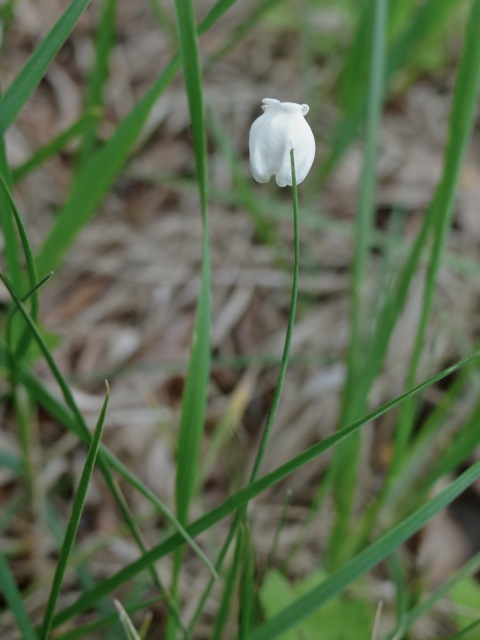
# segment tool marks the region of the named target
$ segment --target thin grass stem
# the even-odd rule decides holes
[[[300,259],[300,240],[298,206],[298,192],[296,180],[294,153],[293,148],[290,153],[292,178],[293,221],[294,227],[294,256],[293,277],[289,316],[285,340],[279,374],[272,403],[267,416],[266,422],[259,447],[250,478],[250,485],[257,479],[266,451],[271,434],[272,428],[276,419],[284,384],[289,358],[297,305],[298,289],[298,282]]]
[[[204,429],[211,361],[211,277],[208,202],[208,157],[202,79],[195,13],[193,0],[174,0],[180,52],[188,101],[202,222],[201,279],[189,363],[183,394],[177,448],[177,470],[175,480],[175,499],[177,520],[184,526],[188,523],[190,505],[197,489],[199,460]],[[178,589],[184,550],[180,549],[175,553],[171,592],[174,602],[178,602]],[[176,638],[176,620],[169,615],[167,620],[166,639]],[[215,570],[212,575],[217,578]]]
[[[476,352],[429,378],[414,388],[389,401],[350,425],[318,442],[274,470],[258,479],[254,484],[248,485],[226,499],[203,516],[190,524],[187,528],[189,534],[195,536],[205,531],[224,518],[244,508],[252,499],[289,476],[347,438],[366,425],[379,418],[409,398],[420,393],[429,387],[480,358],[480,352]],[[112,576],[83,594],[73,603],[58,614],[54,622],[54,626],[62,624],[97,600],[120,586],[161,558],[184,544],[184,540],[177,532]]]
[[[271,431],[277,415],[289,359],[291,343],[296,312],[298,292],[298,280],[300,261],[300,235],[298,201],[298,192],[296,178],[294,152],[292,148],[290,155],[292,178],[292,195],[294,230],[294,256],[293,277],[290,308],[285,340],[277,383],[275,388],[273,401],[268,413],[261,440],[247,487],[252,486],[256,481],[270,439]],[[236,514],[226,539],[217,559],[215,567],[219,575],[231,544],[237,534],[238,528],[243,520],[247,509],[246,503]],[[188,627],[191,632],[202,612],[215,581],[211,578],[206,587]]]
[[[375,206],[376,167],[378,140],[383,101],[383,91],[386,62],[386,46],[387,4],[386,0],[375,0],[372,47],[371,52],[364,159],[360,190],[359,208],[356,229],[356,237],[352,279],[351,321],[350,326],[351,335],[347,358],[347,378],[343,392],[340,427],[344,426],[363,413],[366,403],[366,397],[359,394],[358,381],[361,377],[364,364],[362,355],[365,345],[365,334],[363,324],[365,301],[365,282],[367,273],[368,259],[372,241],[372,229]],[[339,448],[333,461],[335,480],[334,490],[336,510],[336,516],[329,543],[329,559],[333,566],[338,565],[342,546],[348,534],[349,521],[356,489],[358,456],[361,442],[358,435]]]
[[[467,20],[465,44],[459,67],[450,116],[448,142],[445,150],[443,174],[434,199],[434,237],[425,279],[425,291],[406,383],[407,388],[414,386],[425,345],[425,340],[436,289],[438,274],[441,264],[445,242],[452,221],[453,207],[461,167],[473,125],[480,88],[480,41],[476,27],[480,22],[480,0],[474,0]],[[416,406],[415,402],[408,402],[402,408],[396,433],[392,474],[396,473],[405,456],[405,452],[411,436],[415,416]]]
[[[121,470],[122,475],[129,478],[132,483],[145,497],[154,504],[159,511],[182,536],[185,540],[202,559],[213,575],[216,575],[214,567],[202,550],[188,534],[185,529],[163,503],[149,490],[133,478],[133,474],[119,461],[110,455],[106,460],[102,447],[99,456],[99,467],[119,507],[137,542],[141,539],[138,530],[125,502],[111,474],[107,460],[110,460],[117,470]],[[45,359],[61,390],[66,403],[73,415],[78,432],[84,441],[90,443],[91,437],[86,424],[73,396],[71,389],[62,375],[43,338],[15,291],[11,283],[7,277],[0,273],[0,279],[4,283],[16,305],[29,326]],[[142,553],[147,552],[142,542]]]
[[[60,595],[61,587],[68,562],[76,537],[90,481],[99,450],[110,393],[108,384],[106,381],[106,396],[97,422],[73,503],[71,513],[57,563],[52,585],[46,607],[40,633],[40,640],[48,640],[51,629],[57,601]]]

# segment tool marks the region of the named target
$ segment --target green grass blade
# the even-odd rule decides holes
[[[177,49],[177,39],[176,26],[174,21],[169,13],[163,5],[163,0],[148,0],[148,3],[153,14],[158,23],[167,37],[172,47]]]
[[[387,0],[375,0],[367,110],[366,135],[363,170],[361,178],[359,208],[356,226],[356,237],[352,279],[352,300],[350,334],[350,342],[347,358],[347,377],[342,397],[342,406],[340,420],[341,427],[348,424],[364,411],[366,398],[358,395],[358,381],[363,365],[362,353],[364,348],[365,331],[363,326],[364,312],[364,285],[372,239],[372,229],[375,204],[376,166],[378,137],[382,108],[385,67],[385,38],[387,22]],[[334,461],[336,519],[333,527],[329,544],[329,556],[334,565],[338,562],[340,549],[347,535],[350,517],[357,481],[357,467],[360,444],[360,437],[354,437],[339,448]]]
[[[223,15],[230,8],[235,4],[237,0],[220,0],[215,3],[212,8],[207,15],[203,20],[198,28],[198,32],[200,36],[206,33]]]
[[[293,277],[289,315],[280,368],[272,402],[268,412],[260,443],[248,484],[253,484],[257,477],[266,452],[272,429],[277,415],[289,360],[291,341],[294,325],[296,312],[298,289],[298,281],[300,261],[300,234],[299,227],[298,194],[296,179],[294,152],[290,150],[290,157],[292,180],[293,219],[294,233],[294,260]],[[218,555],[215,569],[220,573],[229,548],[235,537],[239,526],[245,515],[246,506],[242,511],[237,513],[235,519],[231,525],[229,533]],[[190,630],[194,626],[207,600],[214,583],[211,578],[198,604],[189,626]]]
[[[416,273],[425,245],[432,220],[432,211],[429,209],[424,216],[420,230],[409,252],[404,265],[396,279],[395,283],[380,312],[373,332],[372,341],[370,345],[364,372],[362,379],[359,383],[362,387],[361,394],[366,397],[374,380],[381,368],[396,323],[404,307],[412,280]]]
[[[350,112],[357,105],[362,103],[365,95],[365,87],[368,81],[369,73],[369,51],[371,47],[375,7],[375,0],[364,0],[358,4],[356,10],[360,12],[357,27],[345,55],[342,68],[339,73],[338,99],[343,112]]]
[[[73,0],[69,6],[17,75],[5,93],[0,99],[0,136],[2,136],[14,120],[42,79],[48,67],[63,44],[73,29],[75,25],[89,4],[90,0]]]
[[[119,601],[115,599],[115,605],[118,611],[119,617],[127,638],[129,640],[141,640],[130,618],[125,610]]]
[[[424,217],[421,228],[410,250],[407,260],[400,273],[390,295],[387,298],[378,318],[373,334],[373,338],[369,348],[367,360],[360,384],[362,388],[360,392],[366,399],[373,382],[381,367],[394,329],[398,318],[403,310],[411,282],[416,272],[428,235],[432,221],[434,208],[430,206]],[[361,523],[350,537],[349,544],[350,549],[354,552],[364,545],[366,538],[370,535],[378,515],[383,507],[389,493],[391,480],[387,478],[377,499],[364,512]]]
[[[480,431],[478,427],[480,416],[480,404],[477,404],[470,416],[465,420],[461,430],[454,435],[449,443],[439,454],[434,467],[430,470],[425,470],[425,475],[416,485],[416,491],[421,495],[425,495],[438,479],[453,471],[457,468],[475,452],[480,440]]]
[[[267,559],[266,565],[267,569],[273,569],[276,562],[280,538],[281,533],[284,528],[287,521],[287,518],[293,495],[292,491],[289,489],[286,493],[280,518],[275,529]],[[297,541],[301,540],[301,536],[297,536]],[[286,573],[286,563],[283,565]]]
[[[17,622],[19,630],[21,631],[23,640],[38,640],[37,635],[35,632],[25,607],[21,594],[18,589],[16,582],[10,571],[7,561],[3,553],[0,548],[0,591],[3,595],[7,603]]]
[[[394,72],[400,68],[416,50],[420,44],[432,36],[436,31],[449,17],[452,11],[458,4],[458,0],[427,0],[419,5],[414,15],[393,46],[389,55],[388,68],[388,75],[392,76]]]
[[[142,483],[140,479],[107,448],[102,443],[100,450],[99,466],[102,464],[102,459],[126,481],[150,502],[181,535],[203,561],[215,577],[215,570],[208,558],[202,550],[189,535],[183,527],[169,510],[147,486]],[[59,423],[78,436],[85,444],[89,444],[91,440],[90,435],[82,430],[72,413],[61,403],[57,399],[28,368],[21,366],[18,371],[19,380],[28,390],[31,395],[42,408]],[[129,524],[126,516],[121,508],[125,521]],[[143,553],[145,549],[142,543],[141,549]],[[122,506],[124,501],[122,497]]]
[[[170,63],[152,86],[127,116],[122,121],[115,132],[100,151],[91,157],[88,164],[75,181],[69,199],[59,213],[54,224],[41,249],[37,262],[39,272],[46,272],[58,267],[64,255],[73,242],[76,236],[93,214],[127,160],[142,130],[150,112],[160,96],[181,68],[180,56],[176,56]],[[233,4],[233,0],[218,0],[198,29],[199,34],[205,33],[226,11]]]
[[[349,585],[391,554],[396,548],[407,540],[426,524],[430,519],[454,500],[480,476],[480,463],[475,463],[444,490],[399,524],[394,527],[374,543],[345,564],[322,583],[301,597],[281,612],[260,626],[249,636],[249,640],[260,640],[267,637],[272,640],[297,624],[306,617],[314,612],[323,604],[336,595],[340,593]]]
[[[118,620],[118,612],[113,612],[115,613],[108,614],[97,620],[84,625],[78,626],[74,629],[55,635],[55,640],[78,640],[92,637],[93,633],[103,629],[106,627],[111,628],[114,623]],[[156,605],[159,601],[159,598],[154,598],[131,607],[126,607],[126,611],[130,615]]]
[[[289,360],[291,341],[294,325],[296,312],[298,292],[298,281],[300,262],[300,239],[299,220],[298,193],[296,179],[294,152],[292,148],[290,152],[290,158],[292,178],[293,225],[294,227],[294,261],[291,297],[289,315],[284,346],[279,374],[271,406],[268,413],[260,444],[250,478],[250,483],[254,482],[258,476],[266,451],[273,426],[277,415],[285,378]]]
[[[372,228],[375,205],[376,166],[378,137],[382,108],[382,90],[385,66],[385,38],[387,14],[387,6],[385,0],[374,0],[374,18],[368,98],[365,149],[360,189],[360,195],[355,234],[356,241],[353,267],[351,325],[351,333],[347,364],[348,372],[343,401],[341,423],[345,424],[352,419],[352,413],[355,412],[354,390],[359,368],[363,342],[362,329],[364,284],[368,261],[368,257],[372,242]]]
[[[171,81],[180,67],[179,60],[175,59],[167,67],[151,88],[121,123],[113,135],[99,152],[92,156],[89,162],[79,174],[74,183],[68,200],[58,214],[37,258],[37,265],[40,272],[58,268],[66,252],[79,232],[89,220],[119,173],[139,136],[150,112],[158,98]]]
[[[427,0],[420,4],[410,21],[389,50],[387,70],[384,89],[384,93],[395,73],[400,70],[416,47],[438,29],[439,19],[447,17],[453,6],[457,5],[457,0]],[[353,141],[359,129],[365,110],[365,98],[357,102],[352,101],[351,109],[346,112],[337,125],[330,151],[321,168],[321,175],[325,177],[331,173]]]
[[[426,466],[431,458],[432,448],[438,449],[442,435],[442,431],[457,403],[461,402],[465,389],[467,376],[460,374],[443,396],[441,400],[423,423],[421,431],[410,448],[408,457],[403,463],[400,470],[387,489],[386,501],[390,510],[395,510],[401,501],[410,493],[415,493],[418,482],[428,469]],[[440,460],[434,463],[435,470],[442,465],[440,454]],[[476,411],[480,403],[472,410]],[[465,423],[471,422],[469,417]],[[463,426],[459,434],[464,431]]]
[[[168,508],[157,497],[152,491],[139,480],[135,474],[108,450],[102,443],[100,447],[99,465],[108,486],[119,508],[123,518],[130,530],[142,554],[147,551],[139,530],[119,489],[110,474],[109,467],[113,469],[128,483],[149,501],[180,534],[207,566],[213,575],[216,575],[214,567],[204,552],[188,534]],[[40,379],[26,366],[20,366],[17,373],[19,380],[28,390],[32,397],[46,412],[60,424],[75,434],[86,444],[90,444],[91,440],[89,433],[82,429],[75,417],[42,383]],[[182,625],[175,604],[161,583],[154,566],[146,567],[150,572],[154,583],[162,596],[166,599],[173,614],[176,618],[185,638],[189,637],[187,630]],[[2,353],[0,348],[0,358]]]
[[[178,440],[176,487],[176,506],[178,519],[183,523],[187,522],[189,506],[196,487],[200,449],[203,431],[210,367],[210,334],[211,316],[210,253],[207,202],[207,154],[203,99],[202,82],[193,3],[189,0],[177,0],[175,4],[180,47],[190,114],[201,208],[203,230],[202,235],[202,253],[201,284],[190,357],[183,398]]]
[[[450,640],[460,640],[458,639],[463,638],[466,636],[477,627],[480,626],[480,618],[479,618],[464,628],[449,639]]]
[[[4,238],[4,247],[5,261],[7,272],[15,286],[19,291],[23,292],[23,275],[20,260],[20,255],[17,235],[15,231],[15,226],[8,197],[7,197],[3,190],[0,193],[0,225]],[[5,146],[3,138],[0,135],[0,177],[1,175],[10,190],[12,186],[12,181],[11,174],[7,159]]]
[[[392,640],[401,640],[411,625],[427,613],[437,602],[448,594],[458,582],[460,582],[466,577],[474,575],[480,568],[480,553],[477,554],[449,579],[426,598],[409,611],[407,612],[402,621],[402,625],[388,637]]]
[[[59,597],[64,576],[77,533],[85,501],[88,488],[99,450],[110,393],[108,383],[106,383],[106,395],[93,435],[74,499],[70,516],[65,535],[58,559],[50,593],[48,599],[40,633],[40,640],[48,640],[57,602]]]
[[[42,497],[36,489],[38,485],[36,481],[36,467],[33,453],[35,449],[35,430],[32,428],[33,420],[32,402],[24,388],[15,383],[12,390],[12,396],[16,428],[23,460],[22,469],[31,506],[35,505],[39,513],[43,508],[38,504],[42,502]]]
[[[366,424],[380,417],[412,396],[417,394],[451,374],[455,371],[480,358],[480,352],[477,352],[430,378],[411,390],[388,402],[349,426],[335,433],[309,448],[268,474],[232,495],[219,505],[187,527],[187,532],[192,536],[197,536],[233,512],[240,510],[251,500],[267,489],[281,481],[354,433]],[[71,605],[59,613],[54,622],[54,626],[64,623],[72,617],[134,577],[148,566],[176,549],[185,541],[176,533],[152,549],[141,558],[133,562],[80,597]]]
[[[6,199],[12,212],[21,242],[27,267],[30,287],[29,297],[31,301],[31,315],[34,322],[37,321],[39,304],[38,299],[38,280],[34,257],[22,219],[8,185],[2,175],[0,175],[0,184],[2,188],[2,194]],[[21,351],[16,353],[16,357],[18,360],[28,347],[30,335],[28,330],[20,340]]]
[[[435,203],[432,228],[434,232],[433,245],[425,279],[425,290],[420,320],[418,326],[407,379],[407,387],[412,386],[415,382],[425,342],[425,335],[429,321],[446,238],[451,224],[454,202],[460,171],[473,125],[480,88],[480,40],[478,32],[480,21],[480,0],[474,0],[467,21],[465,44],[459,68],[450,116],[448,139],[445,152],[443,173],[434,199]],[[394,469],[403,458],[410,436],[414,417],[415,403],[407,403],[402,410],[396,434],[393,465]]]
[[[95,45],[95,61],[93,69],[88,80],[85,107],[86,111],[95,110],[102,111],[104,87],[109,76],[109,59],[115,40],[115,35],[117,0],[102,0],[100,20],[96,30]],[[77,172],[89,159],[96,146],[96,123],[94,120],[85,131],[81,147],[77,155],[76,170]]]
[[[26,491],[22,491],[15,497],[5,506],[0,514],[0,534],[4,534],[3,533],[15,518],[18,518],[19,513],[24,510],[25,506],[28,501],[27,499],[28,497]],[[0,580],[0,584],[2,583]]]
[[[251,216],[255,231],[261,241],[268,245],[271,250],[275,253],[279,263],[286,266],[280,252],[281,243],[275,225],[265,217],[257,194],[253,188],[250,176],[246,176],[242,161],[233,145],[230,137],[225,127],[223,127],[219,117],[211,108],[207,108],[207,116],[211,133],[216,145],[224,157],[230,168],[233,180],[235,194],[238,199],[238,205],[245,209]]]
[[[397,553],[393,553],[387,561],[390,575],[396,591],[395,597],[397,625],[398,629],[403,628],[404,621],[406,616],[408,593],[408,586],[404,567]]]
[[[254,554],[250,531],[247,523],[244,522],[240,530],[242,541],[242,571],[240,579],[239,598],[240,611],[239,622],[239,631],[238,636],[239,640],[245,640],[249,637],[252,624],[254,597],[254,588],[255,584],[254,571]]]
[[[212,640],[221,640],[223,631],[228,619],[231,603],[237,578],[239,574],[242,555],[242,540],[240,535],[237,535],[237,539],[234,556],[230,567],[226,576],[221,600],[215,618],[215,623],[212,634]]]
[[[34,171],[46,161],[55,156],[67,146],[71,141],[85,133],[90,128],[99,121],[101,114],[100,110],[90,110],[65,130],[63,131],[47,144],[34,153],[27,161],[12,170],[12,179],[15,185],[29,174]]]
[[[255,5],[250,15],[243,20],[229,35],[225,42],[209,57],[205,65],[205,70],[209,70],[216,62],[222,59],[229,50],[247,34],[248,34],[255,25],[259,22],[277,5],[285,0],[265,0]]]
[[[197,488],[199,459],[203,434],[210,371],[211,345],[211,276],[208,207],[207,144],[201,70],[194,8],[192,0],[175,0],[176,19],[181,59],[189,108],[202,221],[202,246],[200,291],[198,300],[189,361],[183,396],[177,446],[177,469],[175,481],[175,498],[177,519],[184,525],[188,522],[190,504]],[[183,556],[180,549],[175,558],[171,591],[175,602],[178,594],[178,584]],[[175,638],[175,621],[169,616],[167,627],[167,638]]]
[[[216,575],[214,567],[202,550],[189,535],[181,524],[162,502],[150,490],[137,480],[135,476],[119,461],[112,455],[104,456],[104,451],[102,447],[99,458],[99,466],[121,512],[142,552],[146,552],[134,520],[127,508],[125,503],[110,473],[109,463],[125,477],[151,502],[156,506],[161,514],[169,521],[207,566],[212,574]],[[73,430],[81,437],[84,442],[90,443],[91,439],[88,429],[75,401],[72,393],[66,381],[62,375],[38,329],[18,297],[9,280],[0,272],[0,278],[8,290],[17,307],[26,321],[43,355],[63,394],[65,401],[71,412],[75,426]]]

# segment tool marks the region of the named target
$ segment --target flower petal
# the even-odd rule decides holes
[[[257,182],[264,183],[269,181],[272,176],[276,176],[276,183],[282,187],[292,184],[290,157],[290,150],[294,150],[297,184],[301,183],[307,175],[313,163],[315,152],[315,140],[310,127],[304,117],[309,109],[308,105],[286,102],[282,103],[275,99],[266,98],[262,101],[264,113],[254,121],[250,130],[249,142],[250,154],[250,164],[253,177]]]

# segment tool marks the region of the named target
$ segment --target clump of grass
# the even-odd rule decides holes
[[[480,354],[474,351],[449,367],[421,381],[418,374],[448,236],[460,171],[471,135],[480,88],[480,0],[471,1],[452,103],[441,178],[415,240],[403,240],[392,280],[382,280],[379,302],[373,312],[364,305],[372,248],[377,240],[374,225],[377,152],[383,105],[396,72],[407,71],[409,56],[455,11],[454,3],[434,1],[400,4],[374,0],[363,3],[339,79],[339,120],[319,174],[325,179],[359,134],[365,145],[356,226],[352,233],[355,243],[351,287],[350,338],[338,430],[266,474],[260,475],[277,415],[290,356],[298,289],[302,199],[299,206],[293,152],[292,156],[294,261],[281,258],[282,268],[292,269],[293,283],[286,337],[273,401],[244,487],[232,491],[222,502],[191,521],[192,504],[199,498],[201,455],[211,370],[212,281],[210,260],[209,185],[207,131],[204,102],[204,67],[210,67],[272,10],[282,11],[282,3],[266,0],[254,8],[241,26],[227,35],[217,54],[203,60],[198,41],[235,4],[234,0],[218,0],[197,28],[193,0],[175,1],[178,50],[145,95],[139,99],[103,144],[97,138],[114,37],[117,2],[104,0],[100,15],[93,70],[89,77],[83,113],[76,122],[15,170],[10,167],[2,138],[0,150],[0,222],[4,239],[4,259],[0,278],[10,298],[3,320],[5,335],[0,341],[0,362],[5,391],[1,399],[10,405],[20,444],[20,458],[0,451],[0,461],[26,490],[25,500],[10,504],[0,525],[5,530],[24,504],[36,501],[34,406],[39,407],[88,449],[62,540],[48,592],[39,612],[18,583],[8,550],[0,548],[0,587],[4,600],[3,611],[26,640],[88,638],[93,633],[122,628],[127,638],[144,638],[148,625],[137,630],[135,615],[162,599],[168,610],[164,627],[165,638],[195,638],[199,621],[208,612],[212,637],[219,640],[231,632],[248,639],[288,637],[314,616],[373,571],[379,563],[386,560],[396,592],[396,619],[387,637],[400,638],[461,580],[479,569],[476,556],[434,592],[419,598],[395,552],[480,477],[480,463],[468,464],[480,438],[477,428],[480,406],[477,402],[452,446],[442,450],[431,468],[418,482],[418,467],[429,444],[441,431],[446,414],[461,400],[469,365],[475,364]],[[189,110],[202,228],[200,248],[200,283],[176,444],[175,513],[101,442],[109,395],[109,388],[93,435],[53,354],[39,320],[39,300],[53,269],[60,269],[71,245],[90,220],[130,157],[154,104],[182,70]],[[327,496],[331,495],[336,510],[322,562],[322,578],[299,595],[295,590],[282,610],[266,619],[260,605],[263,574],[257,571],[254,528],[248,513],[252,500],[326,453],[334,454],[312,503],[306,526]],[[94,465],[97,465],[139,556],[99,582],[86,572],[82,591],[67,599],[62,583],[75,554],[77,534]],[[17,205],[14,187],[74,139],[81,140],[69,194],[36,256],[32,250],[24,217]],[[415,273],[423,260],[426,264],[423,299],[404,392],[369,412],[369,393],[383,368],[392,335],[406,304]],[[0,136],[4,136],[34,92],[61,47],[90,3],[86,0],[73,0],[0,98]],[[383,487],[358,519],[354,513],[364,427],[398,407],[391,459]],[[247,175],[212,106],[207,119],[214,139],[233,174],[242,206],[249,211],[261,241],[277,252],[278,233],[264,213],[266,207]],[[418,435],[413,430],[422,391],[457,372],[463,376]],[[133,495],[141,494],[156,515],[167,523],[164,539],[149,547],[127,501],[124,486]],[[184,572],[187,546],[209,570],[208,578],[188,619],[180,588]],[[230,529],[215,558],[205,551],[196,538],[230,516]],[[61,392],[61,401],[33,369],[41,354]],[[173,564],[171,581],[164,585],[156,563],[169,556]],[[92,611],[95,619],[72,628],[72,622],[85,611]],[[440,477],[448,478],[445,488],[432,497],[432,488]],[[278,558],[278,534],[272,526],[272,557]],[[152,2],[161,21],[171,25],[163,8]],[[114,603],[112,593],[121,588],[126,597]],[[472,631],[478,621],[473,621],[455,637]],[[51,496],[42,496],[46,513],[51,505]],[[345,3],[347,10],[355,15],[357,3]],[[214,585],[220,594],[215,602],[210,597]],[[464,471],[453,479],[446,475],[460,468]],[[279,203],[274,195],[266,208]],[[314,1],[303,3],[313,10]]]

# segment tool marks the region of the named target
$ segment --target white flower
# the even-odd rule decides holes
[[[251,171],[256,181],[260,183],[267,183],[274,174],[278,187],[292,186],[290,151],[294,150],[296,181],[298,185],[305,179],[312,165],[315,154],[315,140],[311,129],[304,117],[309,111],[309,105],[284,102],[274,99],[266,98],[262,100],[264,113],[253,122],[250,132],[249,141]]]

